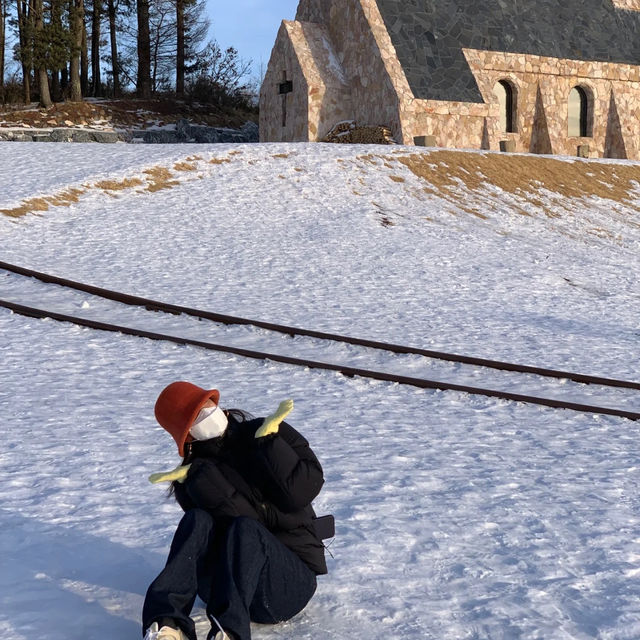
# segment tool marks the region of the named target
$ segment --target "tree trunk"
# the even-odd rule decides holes
[[[82,90],[80,73],[83,32],[83,12],[84,14],[83,0],[70,0],[70,8],[72,31],[72,42],[73,48],[70,61],[70,67],[69,71],[70,77],[70,100],[73,102],[82,102]]]
[[[30,104],[31,100],[30,74],[30,68],[23,64],[22,66],[23,80],[23,100],[26,105]]]
[[[51,89],[51,97],[54,102],[60,102],[64,99],[63,92],[64,88],[61,82],[61,67],[66,66],[65,57],[60,50],[59,44],[56,48],[55,61],[51,61],[51,66],[49,69],[51,81],[50,85]],[[50,12],[50,24],[55,33],[62,34],[64,30],[62,23],[62,16],[64,0],[49,0]]]
[[[92,90],[92,95],[95,97],[102,95],[101,84],[100,49],[100,25],[102,10],[102,0],[93,0],[92,24],[91,43]]]
[[[29,45],[29,6],[27,0],[16,0],[17,10],[19,37],[19,41],[21,53],[21,64],[23,80],[23,97],[25,104],[29,104],[31,101],[30,78],[31,68],[28,62],[27,54]]]
[[[52,101],[50,96],[48,76],[43,55],[44,47],[43,37],[44,21],[44,13],[43,0],[34,0],[33,6],[34,12],[34,45],[35,63],[40,99],[40,105],[45,108],[52,107]]]
[[[176,62],[176,95],[180,97],[184,97],[185,67],[185,35],[184,12],[184,0],[176,0],[176,19],[177,39]]]
[[[6,0],[0,0],[0,88],[4,87],[5,63],[5,44],[6,22]]]
[[[137,0],[137,9],[138,31],[137,41],[138,49],[137,93],[140,98],[147,99],[151,97],[151,62],[150,39],[149,14],[149,0]]]
[[[150,56],[151,78],[151,90],[153,94],[157,91],[157,77],[159,66],[160,36],[161,29],[159,28],[155,31],[153,41],[150,47]]]
[[[120,82],[117,40],[116,17],[116,12],[114,0],[108,0],[108,11],[110,35],[111,57],[112,65],[113,89],[114,97],[116,98],[120,97]]]
[[[89,94],[89,68],[88,45],[88,41],[85,21],[83,18],[82,25],[81,57],[81,87],[82,95],[84,96]]]
[[[54,70],[50,72],[51,74],[51,94],[53,102],[60,102],[61,100],[62,90],[60,80],[60,73],[58,70]]]
[[[49,80],[46,68],[43,66],[39,66],[37,70],[37,75],[40,98],[40,104],[42,107],[47,109],[53,105],[49,88]]]

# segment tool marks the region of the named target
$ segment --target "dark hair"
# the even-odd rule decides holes
[[[235,422],[240,423],[253,419],[255,417],[250,413],[241,409],[233,408],[235,409],[229,409],[224,411],[228,418],[235,420]]]

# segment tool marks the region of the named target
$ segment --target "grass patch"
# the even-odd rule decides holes
[[[195,164],[185,161],[181,162],[174,163],[173,169],[177,171],[191,172],[197,170],[197,166]]]
[[[127,178],[120,180],[103,180],[91,185],[106,192],[121,191],[143,185],[143,181],[138,178]]]
[[[9,217],[18,218],[29,214],[49,211],[49,207],[68,206],[78,202],[81,195],[85,193],[87,189],[79,188],[71,188],[52,195],[25,199],[19,206],[8,209],[0,209],[0,213]]]
[[[52,207],[68,207],[78,202],[82,196],[95,188],[114,198],[116,193],[135,188],[144,187],[147,192],[155,192],[173,187],[179,184],[171,170],[163,167],[154,167],[143,171],[144,179],[136,177],[119,179],[104,179],[91,184],[86,184],[81,187],[70,188],[48,195],[24,199],[18,206],[0,209],[0,214],[14,218],[18,218],[29,214],[46,212]],[[192,170],[189,168],[184,168],[183,170]]]
[[[640,211],[637,201],[639,195],[640,177],[640,165],[590,162],[570,162],[547,157],[500,154],[488,154],[468,153],[445,150],[431,153],[396,157],[397,161],[404,165],[414,174],[426,182],[425,190],[436,195],[458,196],[461,184],[471,192],[478,192],[489,184],[538,206],[543,205],[541,190],[546,190],[562,196],[567,207],[574,200],[592,197],[615,201]],[[558,215],[546,209],[550,217]]]
[[[180,183],[177,180],[173,179],[173,175],[170,170],[164,167],[154,167],[143,171],[143,172],[147,177],[147,184],[146,191],[151,192],[157,192],[161,190],[172,188]]]

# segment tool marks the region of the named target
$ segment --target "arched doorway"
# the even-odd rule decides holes
[[[516,90],[513,84],[506,80],[500,80],[495,85],[493,91],[495,97],[500,107],[499,125],[501,132],[508,133],[516,132],[516,107],[517,103]]]
[[[574,86],[571,91],[568,98],[568,133],[569,137],[591,137],[593,125],[593,110],[592,106],[593,102],[591,92],[586,88],[582,86]]]

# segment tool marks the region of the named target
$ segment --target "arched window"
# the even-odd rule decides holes
[[[592,108],[593,101],[590,92],[582,86],[576,86],[571,90],[568,100],[568,133],[569,137],[592,137],[592,123],[593,119]]]
[[[494,87],[493,91],[500,108],[500,116],[499,125],[502,132],[511,133],[516,131],[515,125],[516,121],[516,91],[513,85],[508,80],[500,80]]]

